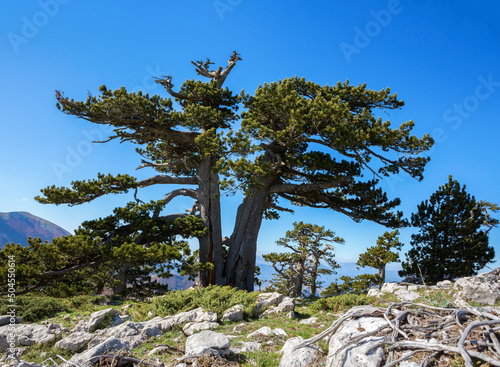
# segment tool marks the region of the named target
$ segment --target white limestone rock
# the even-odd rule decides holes
[[[48,344],[54,342],[56,336],[49,330],[48,326],[35,324],[8,324],[0,327],[0,352],[6,352],[10,346],[9,344],[15,345],[15,347],[20,346],[28,346],[36,344]],[[12,334],[18,335],[16,339],[10,340]]]
[[[208,330],[204,330],[187,338],[185,346],[185,356],[182,358],[194,358],[204,354],[208,351],[212,351],[217,355],[223,355],[227,353],[231,345],[231,342],[227,336],[223,334],[217,333],[213,331]]]
[[[243,320],[244,312],[244,306],[242,305],[236,305],[225,311],[222,317],[222,321],[224,322],[228,321],[233,322],[241,321]]]
[[[282,349],[282,356],[280,362],[279,367],[304,367],[309,365],[321,355],[320,349],[313,346],[308,346],[297,349],[294,347],[303,342],[302,336],[288,339]]]
[[[72,366],[75,364],[81,365],[83,367],[89,367],[93,365],[96,361],[94,357],[107,353],[116,351],[129,347],[118,339],[114,337],[109,337],[103,342],[81,353],[77,354],[72,357],[67,365],[67,367]]]
[[[316,317],[311,317],[307,319],[305,319],[300,321],[299,324],[313,324],[317,323],[318,318]]]
[[[206,321],[202,322],[192,322],[188,323],[184,326],[183,331],[188,335],[192,335],[196,332],[204,330],[209,330],[216,329],[220,326],[217,322],[213,322]]]
[[[354,320],[346,321],[332,337],[329,344],[329,352],[326,365],[328,367],[339,367],[343,366],[356,367],[379,367],[384,357],[384,349],[380,346],[374,349],[373,348],[376,344],[386,339],[386,337],[373,337],[365,339],[363,342],[348,348],[338,354],[337,351],[343,347],[350,338],[357,336],[361,333],[373,331],[382,326],[387,325],[387,323],[383,318],[375,317],[361,317]]]
[[[95,336],[87,332],[75,332],[60,340],[54,346],[63,349],[67,349],[71,350],[75,352],[81,352]]]

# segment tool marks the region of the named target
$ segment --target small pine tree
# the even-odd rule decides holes
[[[398,273],[402,276],[412,275],[418,277],[422,275],[425,282],[434,283],[445,279],[452,280],[460,277],[476,275],[479,270],[492,261],[495,255],[493,247],[489,246],[488,231],[498,224],[498,220],[491,218],[487,212],[488,209],[496,211],[497,205],[475,200],[458,181],[449,176],[449,181],[438,189],[430,198],[419,205],[416,213],[412,214],[411,221],[413,226],[419,228],[419,233],[412,235],[411,243],[412,247],[406,255],[406,260],[402,264],[403,270]],[[483,230],[484,225],[488,230]]]
[[[278,240],[276,244],[288,248],[292,252],[284,253],[272,253],[263,256],[266,261],[270,262],[276,272],[275,278],[273,282],[273,288],[278,291],[285,294],[296,297],[301,295],[304,286],[308,286],[311,295],[315,295],[319,284],[318,277],[322,274],[332,274],[339,266],[334,259],[334,246],[330,245],[331,242],[340,243],[344,242],[343,238],[338,237],[331,231],[317,225],[300,222],[295,222],[293,231],[287,231],[285,237]],[[324,261],[331,267],[328,269],[320,268],[320,260]]]
[[[378,237],[376,246],[368,248],[366,252],[359,255],[359,258],[356,264],[362,267],[372,267],[378,270],[378,276],[381,283],[385,283],[385,272],[386,264],[399,261],[399,253],[391,251],[392,249],[401,250],[402,244],[399,240],[399,231],[396,230],[391,232],[386,231],[383,235]]]

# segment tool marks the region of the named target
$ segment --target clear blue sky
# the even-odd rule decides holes
[[[84,220],[109,215],[115,206],[124,204],[131,198],[122,196],[102,198],[92,203],[75,207],[43,205],[33,201],[41,188],[51,185],[64,186],[75,180],[94,178],[98,172],[136,174],[142,179],[153,172],[134,171],[141,161],[130,144],[90,144],[91,140],[103,138],[106,132],[99,127],[63,114],[55,108],[54,90],[62,90],[70,98],[85,99],[89,91],[95,94],[102,83],[113,89],[121,86],[167,96],[161,87],[153,83],[152,76],[171,75],[177,87],[187,78],[197,78],[190,61],[210,58],[219,65],[225,65],[232,51],[237,50],[243,57],[225,83],[232,90],[252,93],[259,84],[297,75],[321,84],[331,84],[348,79],[353,84],[365,83],[372,89],[391,88],[407,105],[387,116],[396,127],[410,118],[416,122],[415,135],[429,133],[437,140],[423,182],[402,175],[381,183],[391,198],[399,197],[402,201],[401,209],[408,218],[419,203],[428,197],[452,175],[479,199],[500,203],[499,184],[500,31],[498,2],[392,0],[388,1],[297,1],[289,0],[151,1],[31,0],[5,1],[0,4],[0,124],[0,211],[28,211],[72,231]],[[340,261],[354,260],[384,232],[386,228],[367,222],[357,224],[332,211],[298,208],[294,215],[284,213],[280,221],[264,222],[259,239],[259,254],[276,250],[274,244],[296,220],[317,223],[331,229],[346,240],[346,246],[339,246],[337,256]],[[230,234],[236,203],[240,198],[234,197],[224,203],[224,233]],[[141,197],[145,200],[160,198],[169,188],[146,190]],[[171,202],[171,212],[183,212],[191,203],[182,200]],[[500,257],[500,228],[491,232],[491,242]],[[404,229],[401,238],[407,251],[412,229]]]

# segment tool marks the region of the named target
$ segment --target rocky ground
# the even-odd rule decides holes
[[[128,367],[140,365],[147,366],[175,366],[179,367],[225,365],[268,366],[361,366],[365,367],[394,366],[406,367],[427,366],[500,366],[500,307],[500,268],[473,278],[463,278],[454,282],[443,282],[431,287],[409,283],[386,283],[379,289],[369,290],[370,304],[330,310],[307,307],[307,300],[294,299],[274,293],[263,293],[258,296],[255,307],[256,318],[245,318],[243,305],[236,305],[219,314],[199,308],[169,316],[156,316],[152,311],[144,318],[138,310],[142,304],[101,305],[97,311],[76,316],[63,314],[39,323],[24,323],[18,318],[13,320],[8,316],[0,317],[0,350],[4,354],[0,361],[1,365],[37,366],[42,365],[82,367],[91,365]],[[18,336],[14,339],[9,338],[13,331]]]

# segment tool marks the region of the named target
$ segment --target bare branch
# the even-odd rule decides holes
[[[186,189],[182,188],[184,189],[178,189],[173,191],[166,195],[163,199],[163,201],[165,205],[167,204],[176,197],[179,196],[187,196],[197,200],[198,196],[197,190],[190,189]]]
[[[175,98],[184,99],[188,99],[184,95],[174,91],[173,90],[174,85],[172,83],[172,76],[167,76],[163,75],[163,80],[162,78],[154,77],[156,83],[157,83],[163,86],[168,93]]]

